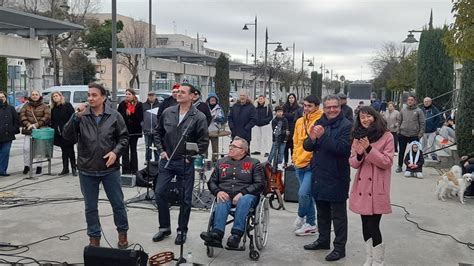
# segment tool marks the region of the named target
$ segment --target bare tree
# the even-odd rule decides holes
[[[27,12],[61,20],[65,20],[69,22],[85,26],[88,14],[95,12],[98,8],[99,0],[72,0],[68,1],[69,9],[66,10],[60,7],[61,1],[59,0],[24,0],[21,9]],[[63,67],[63,84],[70,84],[72,80],[73,65],[71,63],[71,53],[76,49],[80,49],[84,48],[84,44],[82,41],[83,31],[75,31],[73,32],[66,32],[62,34],[49,36],[46,39],[49,49],[52,55],[55,53],[54,48],[60,53]],[[59,80],[59,60],[56,60],[56,64],[54,67],[57,80]],[[53,44],[55,40],[56,45]]]
[[[142,21],[133,21],[130,23],[124,24],[124,30],[119,34],[119,38],[123,43],[125,48],[139,48],[146,47],[148,40],[148,24]],[[138,87],[139,85],[138,67],[140,60],[140,54],[120,54],[119,63],[126,67],[130,72],[132,76],[129,82],[129,87],[133,87],[136,80]]]

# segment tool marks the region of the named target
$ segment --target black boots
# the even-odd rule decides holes
[[[77,171],[76,167],[72,167],[72,174],[73,176],[77,176]]]
[[[22,173],[26,175],[26,173],[27,175],[30,169],[29,166],[25,166],[23,172]]]
[[[36,174],[38,174],[38,175],[42,173],[42,167],[37,167],[36,170]]]
[[[63,168],[63,170],[57,175],[62,176],[69,174],[69,169],[67,168]]]

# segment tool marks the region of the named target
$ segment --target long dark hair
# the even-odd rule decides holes
[[[381,137],[388,131],[387,123],[380,113],[376,111],[373,107],[369,106],[362,106],[359,111],[354,122],[352,137],[358,139],[362,138],[366,136],[368,137],[370,142],[375,142]],[[363,127],[360,121],[359,115],[363,113],[374,117],[374,122],[367,129]]]

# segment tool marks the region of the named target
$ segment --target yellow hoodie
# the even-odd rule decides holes
[[[305,151],[303,147],[303,142],[308,136],[307,132],[309,133],[312,127],[318,119],[320,119],[323,114],[323,112],[320,108],[312,113],[305,115],[305,114],[296,121],[295,126],[293,137],[293,150],[292,159],[294,162],[295,167],[300,168],[304,168],[309,165],[312,158],[313,153]]]

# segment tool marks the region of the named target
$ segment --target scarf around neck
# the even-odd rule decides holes
[[[370,126],[367,128],[360,126],[356,128],[355,128],[352,134],[352,137],[355,139],[361,139],[365,137],[368,137],[369,142],[372,143],[376,142],[377,141],[382,137],[385,132],[378,132],[375,127]]]
[[[419,141],[414,141],[409,144],[409,160],[410,164],[417,164],[418,161],[420,157],[420,151],[422,148],[421,143],[417,142]],[[418,146],[418,149],[415,155],[415,158],[413,158],[414,153],[412,149],[413,144]]]
[[[134,102],[127,102],[127,109],[130,115],[133,115],[135,113],[136,107],[136,102],[132,101]]]

